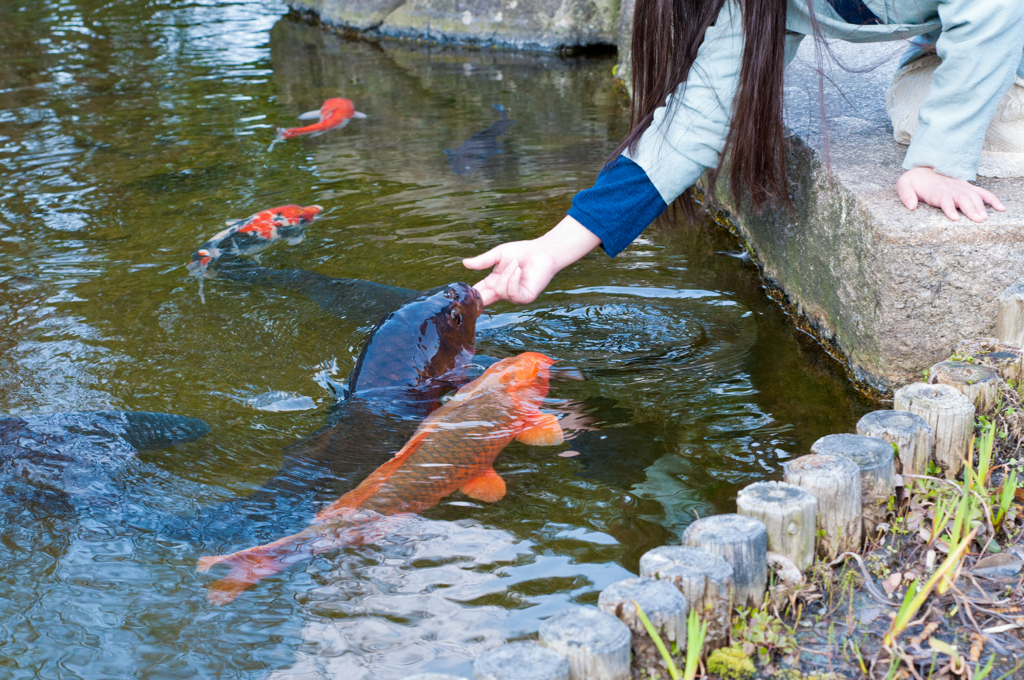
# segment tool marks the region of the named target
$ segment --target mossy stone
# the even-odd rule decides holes
[[[749,680],[755,677],[756,669],[750,658],[738,647],[729,647],[714,650],[708,658],[708,673],[724,680]]]

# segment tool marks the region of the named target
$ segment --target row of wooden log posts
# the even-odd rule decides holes
[[[857,424],[857,433],[823,436],[811,447],[811,454],[784,464],[784,482],[756,482],[738,492],[736,514],[717,515],[697,520],[684,531],[682,545],[657,547],[640,558],[640,577],[617,582],[601,592],[598,609],[579,607],[561,612],[541,623],[538,642],[515,642],[484,653],[474,663],[474,680],[629,680],[631,649],[650,643],[636,610],[638,603],[664,639],[685,648],[688,609],[698,607],[708,625],[705,647],[712,650],[728,643],[732,606],[761,606],[767,589],[769,563],[784,578],[810,568],[817,554],[830,562],[846,552],[859,552],[863,536],[871,536],[885,519],[898,475],[924,475],[931,459],[951,478],[959,474],[969,449],[976,408],[985,409],[996,400],[1001,382],[1024,379],[1024,281],[1011,286],[1000,296],[996,338],[962,344],[958,350],[970,352],[974,362],[944,361],[929,371],[929,383],[914,383],[895,391],[893,409],[868,413]],[[465,680],[451,675],[424,674],[406,680]]]

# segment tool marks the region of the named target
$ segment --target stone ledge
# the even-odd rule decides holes
[[[326,24],[389,38],[435,41],[450,44],[491,46],[548,51],[586,47],[615,45],[619,15],[619,0],[288,0],[289,6],[296,11],[314,13]]]
[[[990,211],[988,222],[950,221],[939,210],[923,205],[912,213],[903,207],[894,191],[906,148],[894,142],[883,99],[903,46],[834,44],[831,48],[846,65],[873,68],[860,74],[832,67],[824,95],[829,119],[829,175],[825,167],[813,43],[807,40],[786,75],[786,117],[793,135],[789,166],[795,212],[780,211],[760,217],[741,217],[733,210],[729,216],[764,273],[769,288],[776,287],[821,341],[844,358],[855,380],[871,391],[889,395],[895,387],[914,380],[925,368],[948,357],[959,339],[993,334],[996,317],[996,298],[1008,285],[1024,277],[1024,179],[979,179],[978,183],[999,196],[1008,209],[1004,214]],[[727,208],[728,196],[720,196]]]

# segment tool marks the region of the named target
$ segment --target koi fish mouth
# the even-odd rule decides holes
[[[472,287],[470,287],[471,295],[474,302],[476,306],[476,310],[478,315],[482,314],[486,311],[482,299],[482,297],[479,291]]]
[[[210,263],[214,258],[207,250],[199,250],[193,255],[193,259],[185,266],[192,275],[198,276],[202,276]]]

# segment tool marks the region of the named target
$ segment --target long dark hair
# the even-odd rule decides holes
[[[785,37],[786,0],[741,0],[744,46],[738,91],[734,100],[731,126],[717,167],[709,172],[709,193],[712,198],[725,156],[729,156],[729,188],[738,205],[747,205],[757,212],[767,204],[788,204],[785,161],[786,139],[783,118],[783,84]],[[635,151],[641,136],[651,123],[654,113],[689,75],[708,27],[714,23],[726,0],[636,0],[631,49],[633,95],[630,113],[630,133],[612,155],[612,160],[626,150]],[[689,217],[694,215],[691,187],[677,204]]]

